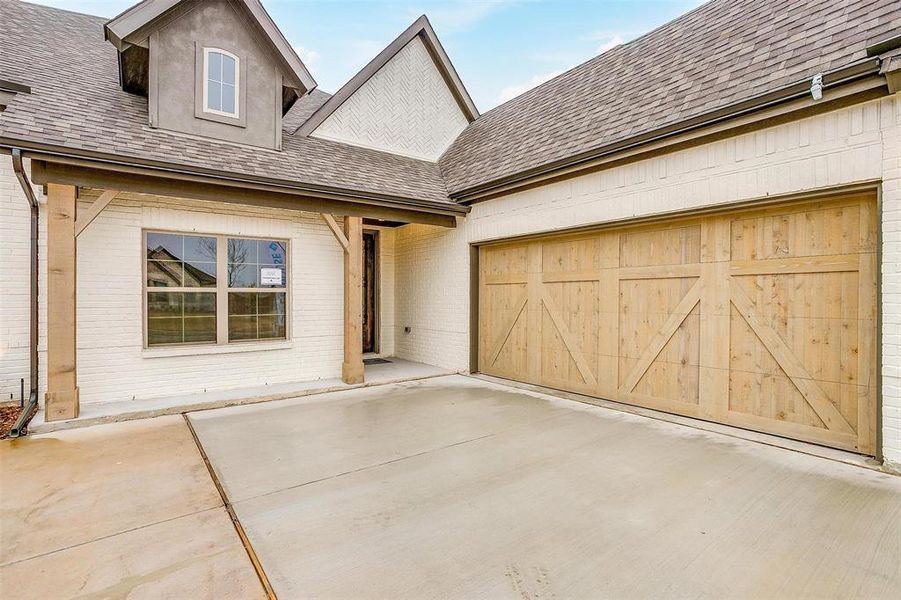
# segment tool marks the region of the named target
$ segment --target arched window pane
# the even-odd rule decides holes
[[[222,55],[222,82],[228,84],[234,85],[235,83],[236,66],[235,61],[232,57]]]
[[[205,81],[206,91],[206,110],[224,113],[237,116],[238,110],[237,104],[238,84],[238,61],[233,57],[225,53],[213,50],[207,50]]]

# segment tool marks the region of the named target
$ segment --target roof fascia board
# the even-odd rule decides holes
[[[127,47],[125,38],[179,4],[183,0],[145,0],[109,20],[104,26],[105,38],[113,43],[120,51]]]
[[[32,159],[32,178],[37,184],[55,183],[102,189],[114,189],[125,192],[157,195],[215,202],[244,206],[252,206],[294,211],[321,212],[451,227],[455,227],[457,216],[418,210],[408,206],[393,206],[374,204],[345,199],[319,198],[306,195],[238,187],[202,181],[189,181],[167,177],[152,176],[136,177],[132,174],[64,163]]]
[[[422,32],[429,42],[426,46],[448,86],[470,123],[479,117],[479,111],[470,96],[438,37],[427,18],[423,15],[423,25]]]
[[[594,170],[600,165],[624,159],[632,155],[653,152],[664,146],[674,146],[690,139],[699,138],[774,118],[778,114],[790,113],[807,109],[821,112],[824,108],[851,96],[864,95],[863,102],[874,94],[883,95],[887,90],[885,78],[878,76],[879,60],[874,58],[861,61],[824,75],[825,88],[832,90],[831,97],[817,103],[810,99],[810,79],[707,113],[551,163],[450,193],[451,198],[460,203],[471,203],[503,195],[524,187],[532,187],[538,182],[573,176],[585,171]]]
[[[390,61],[396,54],[416,37],[421,36],[434,62],[468,121],[472,122],[478,117],[479,113],[440,43],[426,16],[422,15],[418,19],[387,46],[371,61],[333,95],[296,130],[297,135],[308,136],[315,130],[351,96]]]
[[[146,37],[147,30],[157,19],[184,2],[184,0],[145,0],[110,20],[104,26],[105,37],[121,51]],[[259,0],[231,0],[244,7],[264,35],[276,50],[277,56],[291,76],[292,83],[307,93],[316,88],[317,84],[307,68],[272,19]]]
[[[461,216],[470,212],[469,207],[449,202],[441,202],[376,193],[258,177],[164,163],[75,150],[31,143],[25,140],[0,138],[0,151],[19,147],[29,159],[69,165],[158,178],[162,177],[181,180],[216,184],[255,190],[270,191],[286,194],[300,194],[315,198],[352,202],[410,210],[416,210],[437,214]]]

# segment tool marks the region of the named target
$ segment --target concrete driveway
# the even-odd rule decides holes
[[[614,411],[541,396],[460,376],[449,377],[192,414],[190,419],[279,598],[414,598],[459,597],[510,598],[622,597],[795,598],[901,598],[901,478],[795,452]]]
[[[265,597],[262,587],[182,416],[169,417],[99,426],[0,442],[0,599],[126,598],[191,598],[240,599]]]
[[[901,598],[901,477],[609,409],[583,405],[458,375],[190,414],[200,447],[181,415],[58,432],[0,444],[0,598],[264,598],[264,589],[202,457],[201,446],[279,598],[577,598],[581,597],[836,598]]]

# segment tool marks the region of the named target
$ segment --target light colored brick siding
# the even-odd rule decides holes
[[[341,248],[318,214],[243,209],[217,204],[138,195],[115,200],[79,238],[77,271],[78,379],[83,403],[175,395],[340,376],[343,348],[343,256]],[[142,289],[142,230],[148,228],[281,238],[291,240],[291,341],[283,348],[221,353],[222,348],[198,349],[181,356],[156,356],[154,350],[143,350]],[[10,157],[0,155],[0,235],[0,272],[3,284],[0,296],[0,381],[2,398],[18,397],[19,378],[28,378],[28,257],[29,233],[28,207],[12,171]],[[40,337],[39,350],[41,394],[46,389],[46,210],[42,205],[41,220]],[[382,324],[392,328],[394,286],[390,282],[382,288],[381,303],[388,313]],[[393,251],[382,252],[382,273],[393,274]],[[78,210],[85,210],[93,198],[90,191],[82,193]],[[393,329],[383,333],[389,354],[393,345]],[[384,236],[393,240],[393,231]]]
[[[894,111],[884,104],[881,116],[883,147],[882,165],[883,169],[882,202],[882,303],[882,357],[883,447],[886,460],[901,468],[901,93],[895,93]]]
[[[468,248],[463,231],[442,229],[423,225],[406,225],[397,230],[395,247],[396,257],[395,323],[397,332],[395,351],[398,356],[454,370],[464,370],[468,364],[469,349],[468,342],[469,287],[468,278],[469,266]]]
[[[28,203],[14,174],[10,157],[0,155],[0,400],[19,399],[21,378],[25,380],[25,395],[29,393],[29,342],[30,338],[29,309],[30,279],[29,263],[30,243],[30,211]]]
[[[469,277],[469,243],[686,209],[698,208],[870,181],[883,180],[883,270],[882,308],[883,437],[885,459],[901,464],[901,94],[638,162],[520,192],[474,205],[471,214],[453,230],[422,226],[405,226],[396,232],[398,356],[428,362],[454,369],[468,369]],[[403,334],[403,326],[411,327],[411,334]]]
[[[379,319],[378,323],[379,331],[379,354],[386,356],[393,356],[395,352],[395,305],[394,301],[395,279],[395,229],[386,228],[379,230],[378,254],[379,258]]]
[[[314,214],[252,210],[132,194],[128,199],[114,201],[78,239],[78,287],[77,291],[78,379],[83,402],[109,401],[256,386],[339,376],[342,357],[343,303],[342,250],[320,217]],[[289,239],[290,249],[290,343],[279,349],[219,353],[222,348],[189,350],[184,356],[157,356],[157,349],[143,350],[142,289],[142,230],[155,229]],[[228,351],[254,347],[237,344],[223,348]],[[80,202],[79,210],[87,209],[88,202]]]

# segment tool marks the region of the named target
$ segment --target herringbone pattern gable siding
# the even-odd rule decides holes
[[[387,63],[342,104],[314,131],[313,136],[433,161],[437,159],[467,125],[468,121],[459,107],[421,39],[417,36],[405,46]]]

